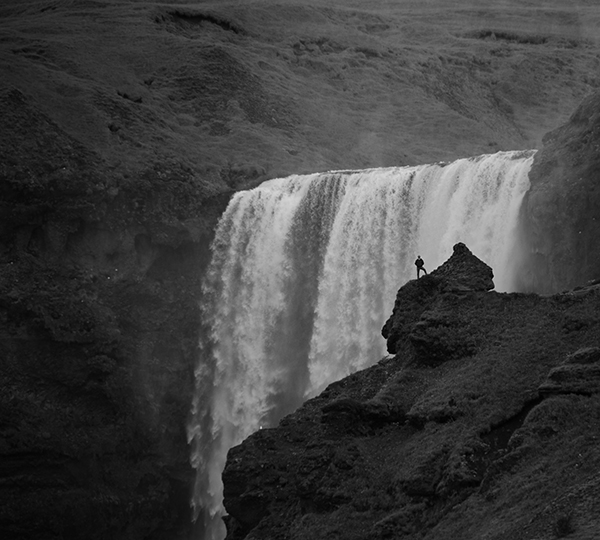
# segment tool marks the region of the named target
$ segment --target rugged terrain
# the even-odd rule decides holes
[[[518,540],[562,537],[596,539],[600,526],[596,509],[600,501],[600,422],[600,284],[544,298],[534,294],[493,292],[492,270],[458,243],[450,259],[431,274],[407,283],[398,292],[393,313],[382,331],[392,355],[370,368],[330,385],[323,393],[283,420],[278,428],[261,430],[230,451],[224,475],[228,539],[304,539],[341,538],[348,540],[389,538]]]
[[[191,530],[189,500],[193,471],[189,464],[185,428],[199,353],[201,281],[213,228],[231,193],[277,175],[328,169],[414,164],[502,150],[540,147],[542,135],[564,123],[584,97],[600,86],[599,9],[593,1],[505,1],[486,6],[466,0],[352,2],[158,2],[114,0],[4,0],[0,7],[0,316],[0,457],[0,530],[7,538],[188,538]],[[568,269],[560,279],[546,278],[547,263],[526,283],[555,289],[593,273],[595,258],[582,276]],[[530,231],[546,260],[557,256],[545,234],[554,214],[547,213]],[[560,136],[548,141],[572,168],[581,136],[571,130],[572,150],[563,150]],[[580,157],[577,179],[594,182],[593,144]],[[571,207],[579,208],[583,187]],[[564,180],[555,174],[552,190]]]

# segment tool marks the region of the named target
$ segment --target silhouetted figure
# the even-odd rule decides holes
[[[420,276],[420,272],[422,271],[426,274],[428,273],[424,267],[424,263],[423,259],[419,255],[415,261],[415,265],[417,269],[417,278],[418,280]]]

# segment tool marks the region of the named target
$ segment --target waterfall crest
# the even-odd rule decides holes
[[[201,516],[205,526],[204,540],[218,540],[224,537],[221,474],[225,464],[227,450],[261,427],[269,427],[332,382],[379,360],[385,353],[385,341],[379,333],[392,309],[397,289],[415,275],[414,259],[420,253],[429,272],[450,256],[454,243],[461,241],[494,270],[497,291],[514,291],[515,228],[522,199],[529,186],[528,174],[534,151],[497,153],[452,162],[410,167],[331,172],[271,180],[252,190],[235,194],[221,219],[212,246],[212,261],[204,282],[203,321],[211,336],[202,346],[203,356],[196,372],[197,387],[188,434],[192,449],[192,464],[198,471],[193,503],[197,517]]]

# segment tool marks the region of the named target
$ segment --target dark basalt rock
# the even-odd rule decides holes
[[[600,465],[600,395],[594,389],[600,380],[598,338],[598,286],[545,298],[530,294],[501,294],[492,291],[492,271],[460,243],[449,260],[432,274],[405,284],[398,293],[394,311],[383,330],[395,355],[337,382],[282,420],[278,428],[261,430],[230,450],[223,476],[228,540],[293,538],[299,540],[334,538],[350,540],[475,538],[535,540],[553,528],[553,516],[544,509],[568,499],[570,507],[581,508],[578,519],[591,525],[588,498],[600,502],[589,485]],[[500,523],[497,515],[513,516]]]
[[[588,365],[570,365],[560,366],[551,370],[546,381],[540,386],[539,390],[541,394],[560,393],[591,394],[600,392],[600,363]]]
[[[565,359],[565,364],[589,364],[596,363],[600,362],[600,347],[586,347],[576,351],[570,355]]]
[[[457,292],[476,291],[487,291],[494,288],[493,277],[493,271],[489,266],[475,256],[471,252],[464,243],[457,243],[453,248],[453,254],[448,260],[430,274],[429,277],[440,279],[443,283],[441,287],[443,291],[453,291]]]
[[[462,243],[457,243],[454,247],[452,256],[442,265],[434,271],[420,279],[411,281],[401,288],[398,292],[392,314],[382,329],[382,334],[387,340],[388,352],[394,354],[399,352],[398,344],[404,337],[409,336],[411,345],[417,353],[420,360],[428,363],[437,362],[474,354],[478,347],[479,341],[468,320],[462,316],[465,305],[464,295],[468,293],[484,292],[494,288],[492,269],[472,254],[470,250]],[[439,301],[442,294],[445,301],[442,307]]]
[[[596,347],[587,347],[579,350],[572,354],[567,356],[563,364],[552,369],[549,373],[546,381],[540,386],[539,391],[542,394],[581,394],[588,395],[596,393],[600,393],[600,348]]]
[[[550,293],[581,286],[600,277],[600,253],[597,247],[597,240],[600,235],[600,92],[596,91],[585,98],[566,124],[545,135],[543,139],[543,147],[536,156],[530,174],[531,187],[524,197],[521,213],[523,254],[520,290],[533,290]]]
[[[379,427],[387,423],[402,422],[406,419],[406,414],[402,407],[396,404],[375,400],[371,400],[364,402],[360,402],[354,399],[348,398],[343,398],[323,406],[323,411],[322,422],[334,426],[338,426],[348,432],[353,430],[362,431],[369,431],[374,427]]]

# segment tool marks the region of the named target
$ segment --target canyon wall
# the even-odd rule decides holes
[[[0,416],[2,483],[0,521],[7,537],[166,538],[189,538],[191,531],[190,499],[192,478],[185,428],[193,392],[193,372],[198,359],[200,283],[202,272],[209,259],[209,245],[217,219],[226,206],[229,194],[206,196],[192,172],[167,164],[147,168],[116,186],[115,179],[97,154],[74,139],[15,89],[0,95],[0,113],[6,122],[2,142],[0,236],[0,312],[3,323],[0,333],[1,378]]]
[[[589,281],[600,279],[600,251],[597,246],[600,235],[600,93],[596,92],[589,95],[576,110],[566,124],[547,134],[543,140],[543,147],[537,154],[530,172],[531,187],[524,200],[522,208],[522,240],[527,249],[523,263],[521,289],[552,292],[584,285]]]

